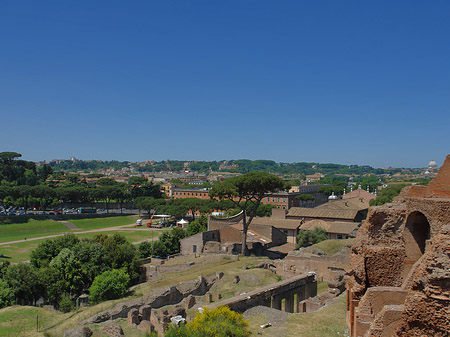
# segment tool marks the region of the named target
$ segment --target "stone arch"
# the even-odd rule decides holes
[[[403,231],[403,238],[405,246],[405,255],[403,276],[403,280],[405,280],[414,264],[419,260],[424,253],[426,249],[427,240],[430,240],[430,225],[426,216],[422,213],[418,211],[414,211],[409,214]]]

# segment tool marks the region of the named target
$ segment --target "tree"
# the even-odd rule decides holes
[[[385,188],[377,195],[376,199],[373,199],[369,201],[370,206],[374,206],[383,205],[383,204],[392,202],[393,198],[398,195],[399,195],[402,189],[408,185],[406,184],[400,184],[396,185],[390,185]]]
[[[27,263],[17,263],[19,264],[10,265],[7,270],[4,278],[14,293],[15,301],[18,304],[31,304],[40,296],[37,292],[37,278],[36,271]]]
[[[90,300],[95,303],[101,302],[102,301],[120,298],[126,294],[130,280],[130,278],[124,270],[113,269],[113,270],[105,272],[95,278],[93,284],[89,289],[90,295]]]
[[[325,229],[320,227],[317,227],[312,230],[300,230],[298,235],[297,238],[297,249],[303,246],[307,246],[310,245],[315,244],[328,239],[328,237]]]
[[[243,211],[243,231],[242,254],[246,255],[248,253],[247,244],[247,234],[248,228],[256,214],[261,201],[267,193],[275,192],[284,188],[284,184],[283,180],[276,176],[263,172],[254,172],[228,179],[220,184],[215,184],[209,193],[211,198],[228,199],[233,201],[237,207]],[[254,207],[250,206],[254,202]]]
[[[203,232],[207,230],[207,224],[208,220],[206,216],[204,215],[201,216],[201,217],[191,222],[188,226],[186,230],[187,235],[189,236],[194,235],[198,233]]]
[[[129,275],[132,281],[138,280],[139,274],[139,254],[135,247],[131,243],[127,241],[125,237],[117,233],[112,236],[110,236],[102,243],[105,253],[105,259],[113,269],[120,269],[124,268]]]
[[[14,294],[13,290],[9,287],[6,281],[0,278],[0,309],[4,307],[12,305],[14,302]]]

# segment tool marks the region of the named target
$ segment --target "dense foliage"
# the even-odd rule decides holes
[[[358,175],[367,174],[379,174],[400,172],[402,169],[392,169],[388,170],[380,169],[375,169],[369,166],[348,165],[334,164],[329,163],[325,164],[304,162],[290,163],[279,163],[269,160],[255,160],[239,159],[241,160],[219,161],[187,161],[169,160],[157,162],[154,161],[145,163],[144,165],[135,163],[112,161],[87,161],[79,160],[75,161],[67,160],[49,163],[53,170],[73,171],[106,169],[109,168],[120,169],[133,168],[140,172],[180,172],[186,169],[202,173],[207,173],[211,171],[223,171],[237,173],[262,172],[284,174],[306,175],[320,172],[327,175],[332,174],[354,174]]]
[[[312,245],[328,239],[327,235],[326,230],[320,227],[317,227],[312,230],[300,230],[297,236],[297,249],[301,247]]]
[[[391,202],[395,196],[399,195],[401,190],[408,185],[404,184],[392,184],[394,185],[390,185],[383,189],[381,191],[377,196],[376,199],[374,199],[370,200],[370,206],[376,206]]]
[[[132,244],[127,241],[124,237],[118,234],[111,236],[100,234],[94,237],[94,241],[86,239],[81,240],[72,234],[67,234],[60,237],[43,241],[31,254],[30,263],[21,263],[12,265],[2,264],[0,271],[0,281],[6,284],[5,290],[0,293],[0,303],[7,304],[12,302],[8,299],[11,293],[16,304],[33,304],[41,297],[47,302],[64,311],[70,310],[75,299],[90,288],[98,276],[112,270],[118,269],[126,275],[126,285],[137,282],[139,275],[139,254]],[[96,300],[102,300],[106,295],[99,295],[100,291],[94,287],[97,291]],[[103,290],[108,294],[113,291]]]
[[[157,241],[148,242],[144,242],[140,244],[139,248],[140,256],[144,258],[145,257],[153,256],[160,257],[165,257],[169,255],[175,254],[180,252],[180,240],[186,237],[186,231],[180,228],[174,227],[171,231],[165,232],[161,234]]]
[[[243,315],[233,311],[231,311],[228,307],[224,306],[219,308],[211,309],[205,308],[202,314],[198,313],[193,321],[181,326],[171,326],[164,336],[168,337],[246,337],[251,335],[248,329],[248,324],[244,319]]]
[[[93,303],[97,303],[102,301],[120,298],[124,296],[127,292],[128,286],[130,279],[129,275],[123,270],[112,269],[114,270],[107,271],[97,276],[89,289],[90,295],[90,299]]]

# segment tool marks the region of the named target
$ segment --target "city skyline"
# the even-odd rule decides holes
[[[354,1],[309,3],[305,2],[235,1],[225,3],[171,1],[162,3],[142,1],[130,3],[115,1],[88,3],[50,1],[40,2],[25,1],[0,3],[0,27],[3,33],[0,60],[2,75],[0,82],[1,151],[21,152],[23,159],[35,161],[70,158],[129,161],[164,160],[196,160],[265,159],[280,162],[310,162],[367,165],[374,167],[425,167],[432,158],[441,166],[450,150],[450,94],[450,23],[447,18],[450,3],[436,0],[432,5],[419,1],[363,3]]]

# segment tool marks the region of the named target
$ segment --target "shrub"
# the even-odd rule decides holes
[[[328,239],[328,237],[326,233],[326,230],[320,227],[317,227],[312,230],[300,230],[298,235],[297,248],[299,248],[303,246],[315,244]]]
[[[64,313],[70,312],[73,308],[73,304],[69,294],[65,293],[59,302],[59,309]]]
[[[0,308],[1,308],[12,305],[14,302],[14,293],[5,280],[0,279]]]
[[[122,270],[113,269],[113,270],[105,272],[95,278],[92,285],[89,289],[90,293],[90,300],[95,303],[107,300],[115,299],[123,297],[127,291],[130,278],[126,272]]]
[[[251,335],[248,329],[248,323],[244,320],[243,315],[230,310],[228,307],[220,307],[211,310],[205,309],[202,314],[197,314],[193,321],[181,326],[172,326],[166,333],[166,337],[189,337],[193,336],[198,337],[246,337]]]

